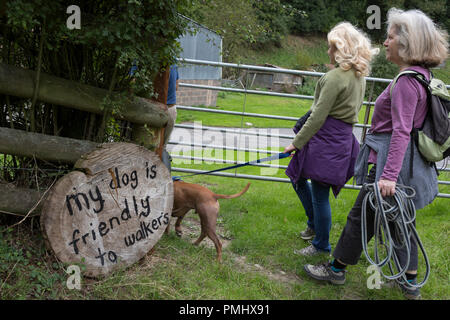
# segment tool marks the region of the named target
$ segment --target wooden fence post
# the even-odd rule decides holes
[[[162,154],[164,142],[164,137],[165,125],[160,129],[154,129],[155,134],[152,133],[149,128],[144,125],[134,125],[132,139],[134,142],[144,146],[145,147],[151,149],[155,149],[155,151],[159,156],[162,160]],[[162,67],[160,71],[156,76],[153,83],[154,90],[157,95],[156,102],[157,100],[167,113],[167,109],[168,110],[166,102],[167,102],[169,80],[170,70],[169,66],[165,66],[167,67]]]

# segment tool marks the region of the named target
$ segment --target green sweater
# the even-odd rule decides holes
[[[364,77],[356,77],[354,69],[345,71],[340,68],[336,68],[323,75],[319,80],[315,88],[314,101],[311,108],[311,115],[293,140],[293,144],[297,149],[301,149],[319,130],[326,120],[328,116],[341,120],[347,123],[353,124],[358,122],[358,114],[363,102],[366,82]]]

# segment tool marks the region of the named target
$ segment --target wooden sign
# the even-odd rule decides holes
[[[65,263],[80,263],[86,266],[84,275],[94,277],[107,274],[116,269],[133,264],[144,256],[159,240],[168,225],[173,204],[173,184],[169,171],[156,154],[143,147],[128,143],[111,143],[101,145],[99,149],[93,151],[84,156],[75,164],[75,168],[83,170],[71,172],[62,178],[53,186],[42,208],[41,223],[43,233],[58,259]]]

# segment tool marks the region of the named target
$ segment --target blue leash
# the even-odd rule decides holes
[[[240,164],[227,167],[208,171],[204,172],[196,173],[188,175],[180,176],[176,176],[172,177],[172,180],[175,181],[181,180],[182,177],[186,177],[203,174],[207,174],[215,172],[227,170],[241,167],[249,165],[254,165],[258,163],[286,158],[286,157],[290,156],[290,153],[281,153],[268,157]]]

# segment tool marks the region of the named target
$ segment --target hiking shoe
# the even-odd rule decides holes
[[[314,256],[323,253],[323,251],[319,251],[319,250],[315,248],[315,246],[311,244],[311,245],[305,248],[298,250],[294,250],[294,254],[300,255],[303,256]]]
[[[304,240],[310,240],[314,238],[315,234],[314,230],[309,227],[306,227],[308,228],[300,233],[300,237]]]
[[[412,287],[403,281],[399,282],[397,282],[398,285],[402,291],[406,299],[411,300],[417,300],[421,299],[420,288],[416,287]],[[416,278],[409,283],[416,285],[417,283]]]
[[[322,281],[327,281],[333,284],[341,285],[345,283],[345,270],[338,272],[334,272],[331,268],[331,263],[330,262],[317,265],[312,265],[308,264],[304,266],[305,272],[311,277],[317,280]]]

